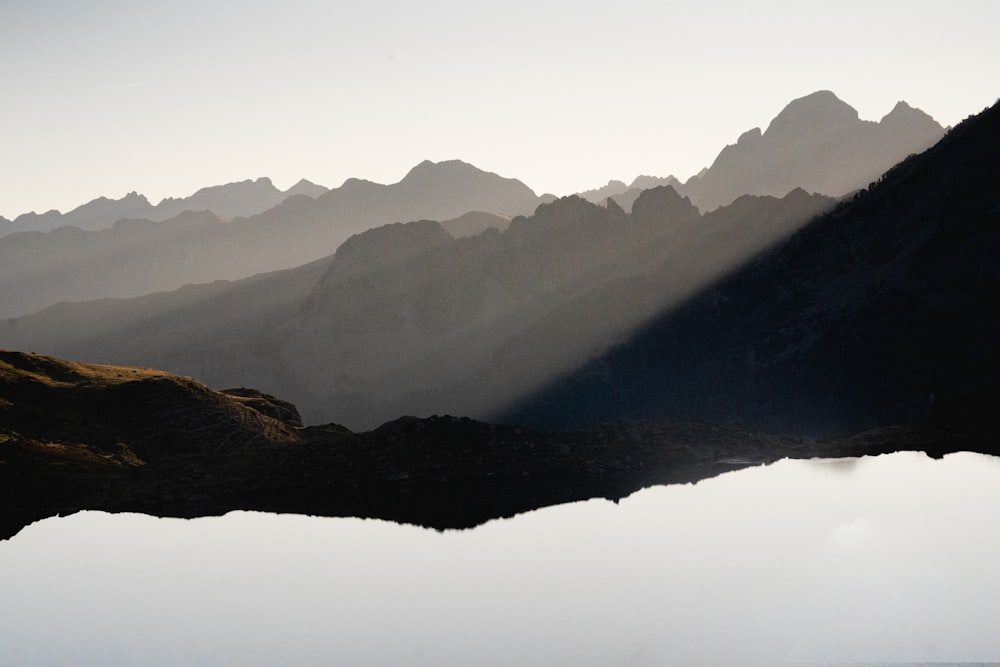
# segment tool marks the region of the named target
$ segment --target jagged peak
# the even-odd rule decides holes
[[[648,223],[666,220],[681,222],[691,221],[700,217],[700,213],[687,196],[681,196],[672,185],[663,185],[642,191],[632,206],[632,218],[641,223]]]
[[[32,221],[43,216],[58,216],[62,214],[58,209],[50,209],[41,213],[34,211],[23,213],[14,218],[14,224],[24,224],[28,221]]]
[[[589,212],[597,210],[601,207],[597,204],[586,199],[576,194],[572,194],[567,196],[561,197],[551,202],[540,204],[535,211],[534,217],[540,219],[571,216],[583,212]]]
[[[314,199],[329,191],[329,188],[312,182],[304,178],[302,178],[282,193],[287,196],[300,195],[304,195]]]
[[[910,105],[904,101],[898,101],[892,110],[881,119],[880,124],[898,122],[902,120],[922,122],[923,123],[933,123],[939,127],[940,126],[930,115],[923,111]]]
[[[759,127],[755,127],[746,131],[739,136],[737,140],[737,144],[744,144],[760,138],[762,137],[762,132]]]
[[[635,177],[628,187],[630,189],[640,189],[644,190],[661,185],[680,185],[680,180],[672,174],[665,177],[660,177],[642,174]]]

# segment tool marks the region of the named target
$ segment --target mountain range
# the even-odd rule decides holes
[[[599,188],[578,193],[596,204],[611,196],[627,211],[641,190],[660,185],[671,185],[705,212],[730,203],[743,194],[782,196],[797,188],[834,197],[841,197],[865,186],[910,154],[922,151],[939,141],[945,130],[927,114],[901,101],[878,122],[861,120],[856,110],[829,91],[818,91],[789,103],[771,122],[764,132],[758,127],[744,132],[733,145],[726,146],[711,165],[683,182],[672,176],[664,177],[639,176],[630,185],[616,179]]]
[[[337,421],[353,428],[370,428],[401,414],[456,413],[480,418],[596,355],[665,308],[695,293],[702,285],[781,239],[835,202],[797,189],[783,198],[746,196],[705,216],[669,185],[643,191],[628,214],[612,201],[603,207],[574,196],[540,206],[533,216],[513,218],[504,232],[494,228],[474,236],[456,239],[437,222],[428,220],[378,227],[352,237],[333,256],[302,267],[229,283],[216,283],[131,299],[59,304],[34,315],[0,321],[0,345],[93,362],[151,366],[199,378],[214,386],[248,385],[293,400],[310,422]]]
[[[608,359],[635,344],[641,358],[670,356],[635,341],[646,328],[704,302],[718,308],[715,294],[730,272],[761,266],[760,255],[833,206],[835,201],[797,189],[782,197],[745,195],[705,215],[671,183],[640,191],[628,212],[610,195],[601,206],[576,196],[540,204],[532,216],[468,213],[443,225],[430,219],[372,228],[348,238],[335,253],[298,267],[231,282],[216,282],[132,299],[60,304],[33,315],[0,320],[0,345],[95,362],[153,366],[200,378],[215,386],[248,385],[291,398],[311,422],[336,420],[353,428],[369,428],[397,415],[448,412],[544,425],[575,426],[582,420],[562,404],[597,402],[615,409],[586,408],[591,416],[645,415],[639,405],[670,405],[707,418],[752,422],[756,413],[734,396],[716,401],[730,406],[728,413],[707,410],[715,382],[705,380],[701,405],[694,400],[696,384],[672,368],[664,372],[669,379],[646,378],[644,386],[677,385],[661,400],[648,390],[629,392],[626,380],[607,380]],[[206,214],[186,216],[190,228],[274,230],[282,217],[299,221],[296,233],[308,228],[306,215],[283,216],[283,209],[336,211],[353,221],[400,216],[409,209],[443,219],[448,211],[530,208],[540,200],[523,184],[456,162],[419,164],[398,184],[387,186],[352,180],[314,200],[298,196],[255,218],[224,224]],[[831,94],[821,92],[792,102],[761,136],[782,137],[803,117],[848,127],[858,115]],[[157,254],[142,255],[150,230],[185,235],[185,218],[168,223],[118,222],[107,234],[130,228],[143,231],[128,253],[107,252],[101,267],[106,270],[122,256],[145,267],[161,262],[171,238],[160,239]],[[917,414],[902,408],[895,413],[877,409],[873,415],[839,414],[851,427]],[[756,319],[748,316],[735,327],[712,323],[713,336],[732,330],[730,347],[737,349]],[[78,255],[82,232],[64,229],[51,234],[13,235],[9,239],[26,241],[64,237]],[[750,370],[730,374],[725,363],[719,371],[731,383],[744,376],[763,382],[755,364],[779,367],[755,350]],[[763,386],[752,385],[740,394],[760,396],[758,413],[781,419]],[[17,253],[2,265],[13,283],[31,278],[31,264],[17,265]],[[803,260],[802,277],[826,265],[830,274],[818,284],[836,284],[836,268],[810,256]],[[68,261],[54,273],[68,284],[87,283]],[[836,430],[841,425],[805,417],[786,426]],[[788,285],[766,286],[782,295],[805,289],[791,277]],[[917,117],[898,104],[895,120],[870,126],[904,126],[899,117]],[[148,292],[142,278],[154,274],[136,269],[131,288]],[[863,191],[836,211],[843,212],[875,195]],[[36,272],[40,288],[56,282],[52,270]],[[679,343],[671,348],[681,369],[689,351]],[[701,331],[691,345],[705,345],[714,338]],[[858,230],[857,240],[880,232],[873,226]],[[624,397],[618,404],[604,395],[618,387]],[[717,363],[710,359],[697,366],[702,374]],[[776,303],[757,295],[738,301]],[[771,382],[793,386],[785,373]],[[865,290],[884,291],[884,285],[866,285]],[[794,397],[805,401],[808,392],[796,390]],[[718,355],[739,356],[727,347]]]
[[[449,220],[475,210],[510,215],[529,212],[552,197],[539,197],[519,180],[503,178],[458,161],[435,163],[427,161],[416,166],[398,183],[387,186],[353,178],[314,199],[296,195],[257,215],[226,222],[208,211],[188,212],[162,222],[128,219],[118,221],[112,227],[94,232],[66,226],[47,233],[32,232],[14,233],[0,239],[0,315],[21,316],[62,301],[80,301],[105,297],[127,297],[180,288],[186,284],[237,279],[264,272],[295,267],[332,254],[342,242],[354,234],[382,224],[426,218]]]
[[[74,225],[86,229],[59,229],[44,235],[10,235],[0,239],[0,316],[20,316],[62,301],[134,296],[177,288],[186,284],[247,277],[256,273],[295,267],[330,254],[351,235],[382,224],[425,219],[445,221],[479,211],[501,217],[479,220],[462,232],[453,222],[451,230],[460,235],[494,225],[505,226],[504,217],[530,213],[553,196],[538,196],[520,181],[499,177],[458,161],[419,164],[398,183],[387,186],[352,178],[330,192],[304,181],[282,194],[266,178],[204,189],[183,200],[166,199],[154,208],[140,194],[113,201],[101,198],[64,215],[44,214],[50,225]],[[943,128],[921,112],[901,103],[879,123],[859,120],[855,110],[825,90],[791,102],[763,133],[752,129],[734,146],[725,147],[713,165],[682,185],[675,177],[638,176],[630,185],[613,181],[602,189],[581,193],[584,198],[598,203],[610,196],[628,213],[643,189],[670,184],[704,212],[749,193],[782,197],[796,187],[836,197],[863,187],[903,156],[925,149],[941,136]],[[108,229],[89,230],[123,216]]]
[[[302,179],[287,190],[281,191],[267,177],[202,188],[190,196],[182,198],[164,198],[154,207],[145,196],[132,191],[118,200],[100,197],[63,214],[54,209],[41,214],[32,212],[19,215],[12,222],[0,217],[0,236],[21,231],[49,231],[61,227],[72,227],[93,231],[105,229],[122,219],[142,219],[152,221],[164,221],[190,211],[208,211],[225,221],[238,217],[248,217],[272,208],[289,197],[302,195],[314,199],[326,192],[327,188]]]
[[[680,191],[703,210],[710,210],[730,202],[744,193],[781,196],[796,187],[840,198],[866,186],[908,155],[923,151],[941,139],[944,129],[925,113],[901,101],[878,122],[860,120],[856,110],[829,91],[819,91],[792,101],[773,119],[765,131],[754,128],[742,134],[735,145],[726,146],[708,169],[686,181]]]
[[[952,129],[936,146],[893,167],[875,183],[736,272],[708,286],[680,307],[666,312],[585,365],[492,417],[497,419],[552,428],[572,428],[607,419],[683,416],[718,423],[736,423],[777,431],[822,435],[848,432],[881,425],[921,423],[940,401],[961,404],[985,393],[995,397],[1000,370],[1000,318],[996,306],[1000,292],[1000,148],[1000,104]]]

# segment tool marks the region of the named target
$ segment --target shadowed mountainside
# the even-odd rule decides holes
[[[421,219],[448,220],[475,210],[510,215],[531,212],[543,200],[518,180],[503,178],[458,161],[436,163],[425,162],[412,169],[400,183],[384,185],[353,179],[315,199],[298,194],[258,215],[225,223],[211,212],[186,213],[162,222],[126,219],[98,232],[65,227],[48,233],[26,232],[0,237],[0,316],[22,316],[62,301],[79,301],[108,297],[129,297],[222,279],[238,279],[259,273],[294,267],[331,255],[349,236],[381,224]]]
[[[187,198],[165,198],[157,205],[152,205],[144,195],[132,192],[117,200],[100,197],[63,214],[53,209],[41,214],[32,212],[19,215],[12,222],[0,219],[0,223],[9,222],[7,226],[0,224],[0,236],[17,231],[33,231],[46,232],[61,227],[70,226],[93,231],[105,229],[122,219],[141,219],[160,222],[190,211],[208,211],[225,221],[238,217],[247,217],[258,214],[275,206],[288,197],[299,195],[315,198],[326,192],[327,188],[302,179],[286,191],[280,191],[267,177],[202,188]]]
[[[962,122],[934,147],[895,166],[879,182],[808,225],[782,245],[704,291],[681,308],[668,313],[581,368],[494,418],[550,428],[571,428],[612,418],[697,418],[719,423],[742,423],[770,430],[816,434],[843,433],[885,423],[920,423],[936,400],[958,400],[966,394],[993,390],[1000,375],[1000,263],[1000,105]]]
[[[399,418],[367,433],[355,433],[334,424],[301,429],[294,406],[251,389],[212,391],[192,380],[146,369],[86,365],[9,351],[0,351],[0,537],[9,538],[34,520],[87,509],[187,517],[221,514],[234,509],[390,519],[438,528],[461,528],[549,505],[596,497],[618,499],[652,484],[688,482],[784,457],[839,456],[873,454],[904,449],[924,449],[934,455],[965,449],[996,454],[995,438],[986,446],[971,431],[953,428],[946,410],[937,424],[924,431],[883,430],[840,441],[812,442],[690,422],[621,422],[583,431],[548,433],[451,417]],[[995,397],[978,406],[966,403],[959,412],[966,427],[985,414],[995,415]]]
[[[217,286],[192,287],[174,295],[154,295],[140,299],[59,305],[28,317],[0,321],[0,345],[97,362],[150,365],[201,378],[213,386],[245,384],[292,399],[311,423],[336,419],[353,428],[369,428],[401,414],[457,413],[475,417],[488,414],[586,362],[649,320],[832,206],[832,200],[796,191],[782,199],[747,196],[705,217],[669,186],[643,191],[629,215],[612,202],[604,208],[574,196],[540,206],[533,217],[516,217],[503,232],[491,228],[477,236],[455,239],[434,221],[388,225],[351,237],[325,266]],[[240,317],[241,298],[255,304],[252,318]]]

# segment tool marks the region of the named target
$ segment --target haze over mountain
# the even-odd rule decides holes
[[[510,215],[532,212],[539,203],[552,199],[538,196],[521,182],[485,172],[460,161],[424,162],[412,169],[398,184],[384,185],[353,179],[313,200],[307,196],[292,196],[261,214],[227,222],[208,212],[188,212],[162,222],[126,219],[98,232],[65,227],[48,233],[14,233],[0,239],[0,314],[10,317],[27,314],[61,301],[76,301],[106,297],[126,297],[179,288],[185,284],[246,277],[258,273],[294,267],[332,254],[349,236],[381,224],[425,218],[448,220],[475,210]]]
[[[626,185],[622,180],[611,180],[603,187],[576,193],[582,198],[593,203],[602,203],[609,197],[617,199],[629,191],[641,192],[643,190],[664,185],[670,185],[679,190],[683,187],[681,182],[673,176],[663,177],[657,177],[645,175],[640,175],[634,179],[630,185]],[[625,210],[631,210],[631,205],[627,206],[622,205]]]
[[[878,122],[860,120],[856,110],[829,91],[819,91],[790,102],[771,122],[765,132],[756,127],[742,134],[734,145],[726,146],[708,169],[687,180],[679,190],[704,211],[729,203],[742,194],[753,194],[781,196],[797,187],[835,197],[843,196],[865,186],[908,155],[923,151],[943,137],[944,129],[926,113],[900,102]]]
[[[318,187],[303,181],[281,194],[265,179],[204,189],[186,200],[164,200],[162,214],[181,208],[212,204],[228,213],[240,206],[261,207],[269,198],[303,191],[308,197],[292,196],[260,214],[221,226],[219,217],[188,212],[164,222],[164,229],[129,220],[94,235],[65,230],[52,237],[0,237],[0,315],[20,316],[59,302],[138,295],[216,279],[237,279],[258,273],[294,267],[330,254],[351,235],[377,225],[421,219],[448,220],[476,211],[507,216],[529,213],[552,196],[539,197],[520,181],[501,178],[456,160],[437,164],[427,161],[413,168],[399,183],[386,186],[354,178],[312,200]],[[681,186],[674,178],[637,177],[629,187],[618,181],[584,195],[597,200],[610,196],[628,212],[644,187],[670,182],[704,211],[746,193],[782,196],[795,187],[836,196],[863,187],[899,157],[923,149],[939,136],[942,129],[926,115],[901,103],[880,124],[858,120],[856,111],[825,90],[791,102],[757,140],[752,130],[735,146],[725,148],[711,167]],[[69,214],[92,220],[102,211],[149,205],[137,194],[115,202],[99,199]],[[487,226],[503,226],[502,220],[476,222],[452,223],[459,235]]]
[[[457,413],[481,417],[498,414],[528,421],[536,417],[525,397],[622,341],[659,314],[678,305],[833,204],[831,200],[795,190],[782,199],[747,195],[704,216],[670,185],[639,193],[629,214],[611,196],[602,207],[575,196],[540,206],[533,217],[508,218],[491,214],[463,214],[455,232],[431,220],[382,226],[352,237],[331,257],[300,268],[231,283],[197,286],[134,300],[61,305],[32,316],[0,321],[0,344],[89,361],[149,365],[197,377],[215,386],[245,384],[293,399],[312,422],[334,420],[366,428],[401,414]],[[188,221],[226,230],[249,224],[264,228],[281,218],[282,210],[324,204],[353,219],[406,208],[440,214],[443,197],[432,201],[429,191],[448,192],[450,183],[464,191],[454,198],[464,207],[478,184],[500,182],[524,202],[538,199],[521,183],[483,173],[459,161],[436,165],[425,161],[393,187],[353,180],[315,200],[297,197],[254,219],[222,224],[216,220]],[[71,237],[74,229],[47,235],[13,235],[12,239]],[[163,223],[118,223],[172,229],[183,228]],[[819,93],[813,101],[823,108],[830,98]],[[561,414],[546,404],[547,419]],[[486,191],[479,199],[495,204]]]
[[[441,221],[441,225],[453,238],[458,238],[480,234],[490,228],[494,228],[500,231],[506,230],[512,219],[512,217],[479,211],[472,211],[457,218],[450,220]]]
[[[456,239],[432,220],[379,227],[350,238],[332,258],[302,268],[236,282],[200,286],[134,299],[58,305],[32,316],[0,322],[0,344],[84,360],[156,366],[201,379],[214,386],[248,385],[292,399],[310,421],[334,421],[363,429],[403,414],[455,413],[476,416],[497,409],[561,373],[568,372],[674,302],[684,298],[723,271],[783,237],[833,202],[798,190],[781,199],[748,196],[706,217],[669,186],[643,191],[629,215],[612,201],[604,208],[574,196],[540,206],[533,217],[516,217],[503,232],[493,228],[474,236]]]
[[[500,419],[555,428],[569,428],[613,418],[659,418],[676,415],[716,422],[737,422],[767,429],[818,434],[845,432],[885,424],[921,422],[938,405],[986,407],[995,416],[1000,374],[1000,263],[1000,104],[954,127],[935,147],[894,167],[879,182],[807,226],[782,245],[710,287],[682,307],[669,312],[571,374],[494,416]]]
[[[117,200],[100,197],[63,214],[53,209],[41,214],[32,212],[19,215],[12,222],[0,218],[0,236],[19,231],[49,231],[60,227],[71,226],[86,230],[103,230],[123,219],[141,219],[153,221],[163,221],[190,211],[208,211],[225,221],[238,217],[247,217],[258,214],[275,206],[289,197],[299,195],[315,198],[326,192],[327,188],[302,179],[286,191],[280,191],[267,177],[226,184],[202,188],[190,196],[182,198],[166,198],[154,207],[144,195],[132,192]]]
[[[879,122],[861,120],[856,110],[829,91],[818,91],[789,103],[772,121],[765,132],[756,127],[742,134],[734,145],[725,146],[711,165],[682,183],[674,176],[661,177],[639,176],[629,186],[619,180],[611,180],[603,187],[578,193],[582,198],[600,204],[610,196],[627,211],[641,190],[660,185],[671,185],[703,211],[709,211],[733,201],[743,194],[782,196],[796,188],[838,198],[866,186],[892,166],[910,154],[922,151],[939,141],[945,129],[925,113],[901,101]]]

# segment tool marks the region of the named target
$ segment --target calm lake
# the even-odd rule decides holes
[[[958,453],[937,461],[915,452],[875,458],[782,462],[730,473],[692,485],[650,488],[616,504],[602,500],[548,508],[466,531],[440,532],[376,521],[238,512],[222,517],[184,520],[90,512],[38,522],[0,545],[0,665],[756,665],[914,663],[989,663],[1000,659],[1000,458]]]

